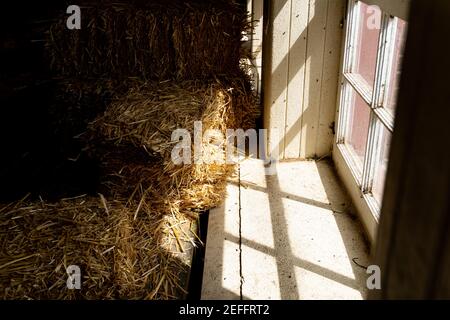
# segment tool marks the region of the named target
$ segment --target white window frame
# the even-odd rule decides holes
[[[390,111],[385,108],[390,84],[391,67],[394,57],[395,42],[397,29],[397,20],[390,12],[402,13],[400,18],[406,20],[407,12],[409,5],[408,1],[397,1],[367,0],[362,2],[369,5],[377,5],[382,10],[380,35],[379,40],[376,67],[374,89],[358,74],[352,73],[354,60],[359,33],[359,15],[358,0],[349,0],[346,20],[341,67],[340,83],[336,121],[337,125],[336,137],[333,152],[333,159],[340,175],[354,203],[356,211],[359,215],[368,234],[370,242],[374,245],[380,210],[380,205],[371,193],[376,172],[376,166],[382,151],[382,131],[384,127],[391,135],[394,128],[394,118]],[[345,143],[350,115],[351,91],[346,88],[348,85],[370,106],[370,115],[368,135],[365,153],[364,162],[362,166],[356,161],[352,152]],[[388,3],[396,3],[390,8]]]

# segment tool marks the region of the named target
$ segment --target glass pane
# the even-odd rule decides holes
[[[391,140],[391,133],[383,127],[382,130],[380,158],[378,160],[375,169],[375,174],[372,189],[372,193],[376,200],[381,205],[383,194],[386,174],[389,157],[389,153]]]
[[[390,75],[388,75],[389,83],[390,83],[388,92],[387,97],[387,102],[386,106],[389,111],[394,115],[397,99],[397,95],[399,87],[399,83],[401,70],[403,55],[404,44],[406,39],[407,29],[407,23],[399,18],[395,18],[394,22],[396,25],[396,32],[394,48],[392,66]]]
[[[345,142],[352,152],[355,157],[355,159],[361,168],[364,162],[365,148],[366,148],[369,124],[371,110],[368,104],[363,99],[348,83],[347,86],[347,90],[350,90],[349,99],[350,104],[349,107],[349,121],[347,127],[347,133],[345,138]]]
[[[357,27],[357,32],[356,43],[354,43],[355,53],[355,58],[353,62],[353,68],[352,72],[360,75],[367,83],[373,89],[375,78],[376,64],[381,23],[381,10],[376,6],[370,6],[362,2],[358,2],[359,25]]]

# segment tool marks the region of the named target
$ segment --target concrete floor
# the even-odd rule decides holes
[[[265,169],[261,160],[250,159],[243,162],[240,166],[238,177],[229,183],[227,198],[222,206],[210,211],[202,290],[202,299],[363,299],[366,295],[366,283],[367,275],[363,267],[369,265],[368,248],[364,240],[362,228],[351,214],[351,204],[338,181],[329,162],[298,161],[277,163],[275,175],[265,175]]]

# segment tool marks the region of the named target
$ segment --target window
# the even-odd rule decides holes
[[[407,23],[400,18],[392,15],[383,8],[360,1],[350,0],[348,8],[341,87],[339,107],[337,138],[337,151],[342,153],[345,164],[354,177],[354,183],[367,203],[373,215],[378,216],[382,201],[391,137],[393,131],[396,101],[402,61],[402,55],[407,29]]]

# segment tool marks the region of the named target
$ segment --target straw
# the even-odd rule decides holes
[[[168,250],[169,246],[179,242],[189,243],[187,239],[173,236],[173,229],[180,235],[187,231],[181,231],[182,225],[190,223],[188,219],[180,215],[176,217],[176,222],[154,212],[146,212],[137,220],[133,220],[132,214],[136,205],[135,201],[126,207],[119,201],[113,200],[108,202],[110,214],[105,213],[104,198],[84,196],[73,200],[62,200],[56,203],[18,202],[0,215],[0,299],[73,299],[77,298],[92,299],[143,299],[153,292],[153,299],[166,299],[170,296],[181,297],[185,290],[185,283],[176,278],[187,272],[186,260],[181,253],[177,255]],[[67,277],[66,268],[70,265],[79,265],[82,275],[82,290],[69,290],[66,286]],[[166,286],[167,292],[156,288],[160,280],[163,284],[171,281],[172,285]]]

